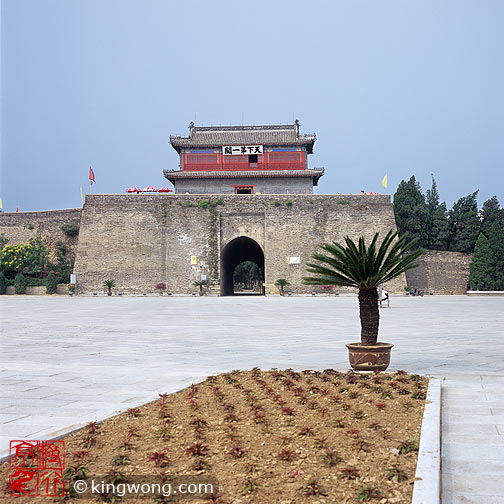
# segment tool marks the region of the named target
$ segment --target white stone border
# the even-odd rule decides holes
[[[430,378],[428,388],[421,431],[420,442],[413,492],[412,504],[439,504],[441,492],[441,441],[440,437],[441,433],[441,381],[437,378]]]

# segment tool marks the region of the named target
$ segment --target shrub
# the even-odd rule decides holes
[[[7,280],[3,272],[0,271],[0,295],[6,293],[7,285],[8,285]]]
[[[74,256],[66,245],[60,241],[55,241],[56,253],[56,257],[57,261],[55,264],[48,263],[48,268],[53,270],[58,276],[58,283],[70,283],[70,275],[73,270],[75,258]]]
[[[27,286],[27,280],[25,276],[21,273],[18,273],[15,278],[14,283],[15,294],[25,294]]]
[[[80,227],[79,224],[74,222],[75,223],[68,223],[61,225],[61,229],[67,236],[72,237],[78,235]]]
[[[38,286],[44,286],[45,284],[45,280],[40,278],[37,278],[26,276],[27,287]]]
[[[1,233],[0,236],[0,250],[7,244],[9,240],[5,237],[5,233]]]
[[[293,205],[293,204],[292,200],[287,200],[286,202],[286,206],[290,206],[289,207]]]
[[[276,201],[272,204],[276,207],[282,206],[280,205],[282,204],[278,201]]]
[[[45,281],[46,289],[46,293],[49,294],[54,294],[56,293],[57,285],[57,280],[54,274],[50,273],[47,277]]]

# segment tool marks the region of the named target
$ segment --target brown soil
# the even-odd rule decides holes
[[[218,481],[218,493],[201,497],[142,498],[125,496],[115,502],[162,503],[244,503],[259,504],[280,503],[341,504],[358,502],[411,503],[419,437],[428,379],[402,372],[373,374],[338,373],[332,370],[295,372],[291,370],[266,372],[256,369],[223,374],[127,413],[109,419],[98,425],[95,433],[92,425],[66,436],[66,468],[85,466],[88,476],[107,475],[112,471],[122,474],[129,481],[152,481],[162,473],[168,476],[190,476],[189,482],[209,481],[209,476]],[[67,497],[64,502],[112,502],[110,494],[92,497]],[[4,497],[2,501],[19,503],[52,502],[51,498]],[[8,481],[8,465],[3,463],[0,472],[3,481]]]

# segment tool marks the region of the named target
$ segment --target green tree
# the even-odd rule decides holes
[[[284,287],[290,285],[290,282],[282,277],[275,282],[275,286],[279,287],[280,289],[280,294],[283,295],[284,293]]]
[[[40,237],[36,237],[34,238],[30,238],[27,247],[27,255],[24,267],[23,268],[23,272],[31,276],[40,276],[40,274],[45,268],[47,264],[48,251],[47,247]]]
[[[488,240],[493,256],[492,268],[493,290],[504,290],[504,230],[497,218],[490,227],[489,232]]]
[[[449,230],[448,229],[448,221],[446,205],[447,204],[439,202],[439,195],[436,182],[433,175],[431,189],[427,189],[426,194],[426,206],[428,214],[427,229],[427,248],[435,250],[446,250],[448,243]]]
[[[22,273],[18,273],[15,278],[14,281],[14,286],[15,294],[25,294],[27,286],[27,282],[28,283],[26,278]]]
[[[404,179],[399,185],[394,195],[393,202],[394,213],[398,230],[401,237],[408,233],[409,238],[419,238],[414,242],[420,247],[426,247],[428,244],[428,225],[429,217],[425,199],[420,189],[420,186],[413,174],[407,183]]]
[[[110,296],[112,295],[112,288],[115,287],[115,281],[110,279],[103,281],[103,287],[107,289],[107,295]]]
[[[477,202],[476,198],[479,191],[477,191],[465,197],[460,198],[449,212],[449,229],[450,233],[448,247],[449,250],[468,253],[472,253],[479,235],[480,231]]]
[[[203,287],[208,285],[208,281],[206,280],[197,280],[193,282],[193,284],[194,286],[199,287],[199,295],[202,296],[203,294]]]
[[[241,284],[245,286],[245,288],[249,288],[262,280],[262,273],[260,268],[255,262],[249,261],[244,261],[237,266],[234,271],[233,276],[233,284]]]
[[[48,264],[48,267],[53,270],[58,274],[58,279],[59,283],[69,283],[70,279],[70,275],[73,271],[75,256],[71,253],[66,245],[60,241],[56,241],[54,245],[55,245],[56,249],[56,257],[57,261],[56,264]]]
[[[396,241],[398,233],[391,230],[387,234],[377,249],[377,244],[379,233],[375,234],[369,247],[366,246],[364,237],[360,237],[357,245],[349,237],[345,237],[345,246],[334,242],[330,244],[326,243],[320,246],[327,254],[317,253],[312,256],[318,263],[307,263],[307,271],[315,276],[303,278],[304,283],[312,285],[327,285],[348,286],[358,288],[358,293],[361,327],[361,341],[363,345],[373,345],[377,343],[379,324],[378,293],[378,286],[395,278],[408,270],[417,266],[414,262],[423,252],[421,248],[408,253],[416,245],[415,240],[408,242],[405,235]]]
[[[492,277],[493,269],[493,254],[488,240],[483,233],[480,233],[475,245],[473,258],[470,265],[470,269],[469,286],[470,290],[492,290],[493,288],[494,281]]]
[[[46,291],[47,294],[55,294],[57,289],[57,286],[58,282],[55,275],[51,272],[45,279]]]
[[[8,283],[6,278],[3,272],[1,270],[0,272],[0,295],[6,293],[6,291]]]
[[[501,217],[501,210],[499,206],[499,202],[496,196],[493,197],[485,201],[480,212],[481,230],[485,235],[489,239],[490,229],[493,223],[497,220],[499,221]]]

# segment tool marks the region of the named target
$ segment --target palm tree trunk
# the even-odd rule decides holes
[[[359,289],[359,303],[361,327],[361,343],[364,345],[373,345],[377,343],[379,323],[378,294],[377,288]]]

